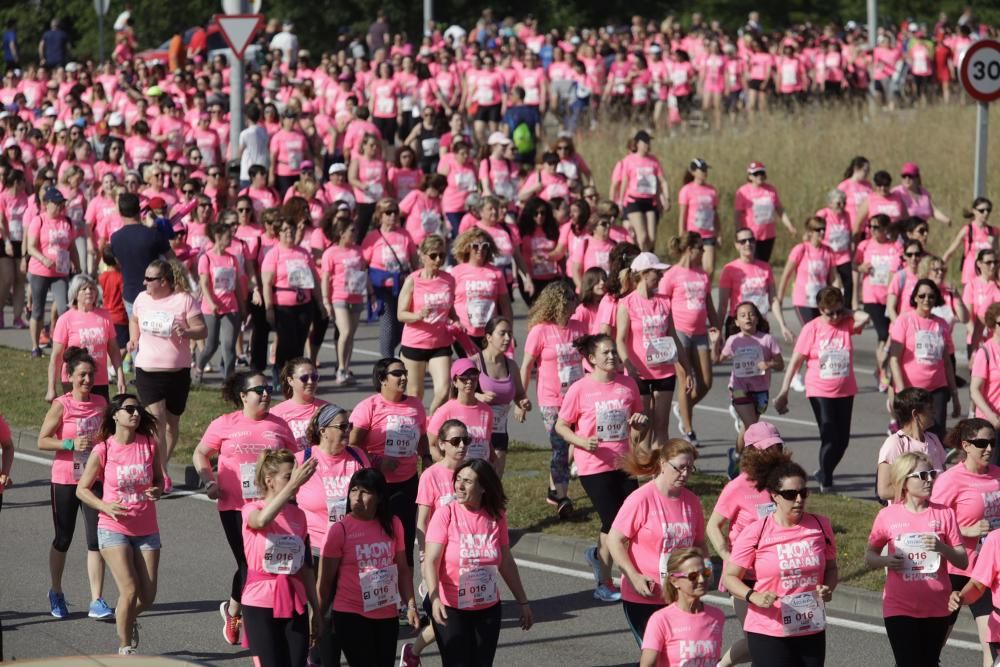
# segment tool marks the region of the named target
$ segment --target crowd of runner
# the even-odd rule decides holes
[[[839,582],[831,521],[804,510],[810,489],[836,490],[835,470],[848,449],[855,394],[854,337],[870,325],[877,335],[874,385],[885,394],[889,435],[877,459],[877,494],[888,502],[872,527],[866,564],[888,570],[884,598],[887,635],[898,665],[935,665],[962,603],[975,615],[987,666],[1000,645],[1000,619],[984,591],[1000,589],[1000,474],[995,443],[1000,411],[1000,284],[991,200],[979,196],[957,216],[965,219],[942,258],[925,248],[930,225],[954,225],[921,181],[918,164],[886,165],[859,156],[829,178],[829,195],[808,211],[787,211],[763,163],[714,165],[693,158],[681,183],[669,182],[652,131],[683,118],[696,98],[706,110],[764,110],[767,99],[801,101],[874,86],[892,102],[891,78],[905,62],[921,94],[947,89],[965,49],[983,28],[905,24],[871,52],[859,48],[858,28],[791,31],[774,40],[752,21],[731,39],[714,26],[634,23],[630,30],[538,33],[530,21],[511,26],[484,19],[474,32],[434,34],[418,46],[372,26],[365,56],[350,45],[312,66],[284,29],[268,38],[277,48],[249,79],[244,132],[228,136],[225,63],[179,49],[177,72],[131,58],[128,22],[118,34],[118,67],[63,64],[40,44],[46,67],[8,68],[1,90],[0,298],[11,301],[14,327],[29,330],[31,357],[46,360],[48,411],[39,428],[38,448],[53,453],[49,608],[56,619],[69,615],[61,581],[79,510],[85,518],[91,618],[115,620],[120,654],[140,648],[138,617],[155,601],[161,543],[155,501],[174,489],[168,470],[191,387],[218,372],[230,411],[205,429],[192,460],[236,562],[231,587],[219,607],[225,642],[246,645],[260,665],[393,665],[402,622],[419,631],[398,658],[407,667],[435,642],[445,665],[492,664],[500,634],[502,577],[527,631],[535,620],[510,549],[503,486],[510,420],[542,419],[551,447],[547,501],[561,520],[571,514],[570,480],[577,477],[602,523],[588,554],[597,602],[621,604],[645,665],[822,665],[825,653],[825,607]],[[734,446],[729,453],[730,481],[707,521],[698,498],[685,488],[699,454],[693,409],[712,388],[714,364],[727,364]],[[608,183],[598,183],[574,142],[581,118],[611,120],[617,114],[645,127],[631,135]],[[807,473],[762,414],[785,411],[797,391],[810,402],[820,437],[818,469]],[[319,399],[319,347],[330,336],[337,350],[334,386],[371,385],[372,394],[352,407]],[[717,584],[731,595],[746,637],[723,647],[723,614],[700,601],[713,580],[707,543],[725,563]],[[378,321],[381,358],[363,381],[352,374],[352,342],[362,320]],[[953,328],[965,323],[971,416],[947,431],[947,419],[964,415]],[[725,203],[712,183],[713,168],[745,170],[746,183]],[[778,278],[769,264],[779,233],[796,241]],[[3,427],[0,492],[8,485],[13,452]],[[515,341],[513,302],[528,306],[526,338]],[[670,230],[669,264],[652,251],[661,225]],[[120,592],[113,609],[102,597],[106,567]],[[789,288],[800,331],[794,336],[781,306]],[[945,280],[948,261],[962,257],[960,281]],[[717,267],[719,246],[731,243],[737,259]],[[553,137],[543,129],[549,111],[566,126]],[[226,167],[231,141],[239,157],[238,173]],[[784,371],[782,385],[771,396],[771,373]],[[780,343],[795,344],[787,363]]]

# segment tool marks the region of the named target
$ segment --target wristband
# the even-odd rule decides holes
[[[530,602],[526,601],[522,601],[524,602],[519,602],[517,603],[521,606],[528,606]]]
[[[62,441],[62,449],[68,451],[72,451],[75,447],[74,440],[70,438],[67,438]]]
[[[755,592],[753,588],[750,588],[746,594],[745,596],[745,600],[748,604],[752,604],[751,599],[752,594]]]

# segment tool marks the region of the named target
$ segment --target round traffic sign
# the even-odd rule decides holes
[[[988,103],[1000,99],[1000,42],[992,40],[981,40],[974,43],[967,51],[962,61],[960,72],[960,78],[963,85],[968,94],[980,102]]]

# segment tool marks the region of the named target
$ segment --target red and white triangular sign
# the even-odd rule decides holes
[[[264,18],[261,14],[248,14],[246,15],[220,15],[215,18],[226,43],[238,58],[242,58],[247,47],[256,33],[263,26]]]

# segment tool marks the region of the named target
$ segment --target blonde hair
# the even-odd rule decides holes
[[[452,247],[452,252],[455,258],[462,263],[467,263],[471,255],[471,244],[476,242],[489,244],[489,249],[486,255],[486,262],[492,261],[493,255],[493,242],[492,237],[479,227],[474,227],[459,235],[454,241]]]
[[[672,438],[663,446],[656,450],[639,449],[629,452],[621,458],[621,468],[630,475],[637,477],[649,476],[658,474],[665,463],[676,456],[687,454],[695,461],[698,457],[698,452],[695,447],[685,440],[677,438]]]
[[[427,254],[434,251],[443,250],[446,246],[446,242],[441,236],[434,234],[425,237],[422,241],[419,247],[419,252],[422,254]]]
[[[565,325],[575,310],[576,299],[575,290],[564,281],[559,280],[548,285],[543,289],[530,309],[527,324],[529,330],[537,324],[546,323]]]
[[[901,503],[905,498],[906,491],[905,487],[907,478],[917,467],[920,463],[924,463],[931,469],[933,469],[933,465],[927,455],[921,452],[908,452],[898,457],[892,464],[890,470],[890,479],[894,492],[894,500]]]
[[[286,464],[295,464],[294,454],[290,450],[284,449],[273,450],[271,449],[266,449],[259,456],[256,463],[255,483],[261,496],[265,496],[267,491],[266,480],[278,473],[281,465]]]
[[[679,597],[677,589],[673,581],[672,573],[677,573],[685,561],[696,558],[704,562],[705,555],[698,547],[684,547],[673,550],[668,558],[666,575],[661,583],[663,600],[669,605],[676,601]]]
[[[169,265],[174,278],[173,283],[173,291],[176,293],[191,293],[193,281],[191,275],[185,266],[177,259],[169,260]]]
[[[918,264],[917,273],[917,278],[929,278],[932,264],[939,263],[943,266],[947,266],[940,257],[928,253],[921,258]]]

